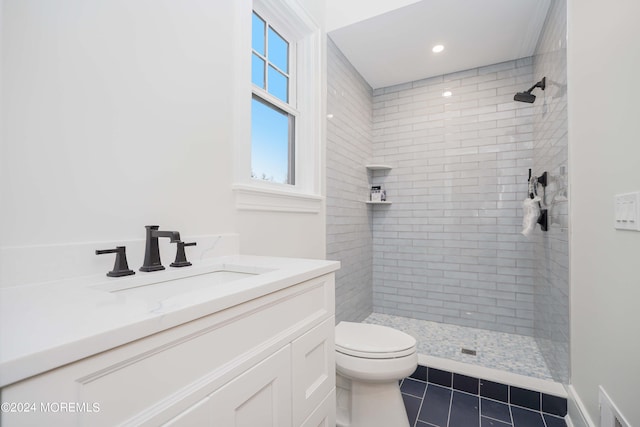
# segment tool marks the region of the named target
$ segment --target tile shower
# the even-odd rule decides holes
[[[566,72],[566,0],[553,1],[534,56],[394,86],[372,90],[331,41],[328,46],[328,108],[327,257],[343,261],[342,272],[337,278],[337,320],[362,321],[372,312],[531,337],[536,341],[554,380],[567,381],[568,363],[567,203]],[[528,239],[521,235],[522,201],[527,195],[528,168],[539,176],[546,170],[552,178],[545,197],[551,214],[549,231]],[[550,83],[534,104],[513,103],[513,94],[526,89],[544,75]],[[366,206],[369,185],[383,185],[392,206]],[[391,171],[375,171],[369,176],[364,167],[368,162],[392,165]]]
[[[513,94],[533,81],[532,58],[518,60],[376,90],[373,98],[374,162],[394,166],[389,173],[375,172],[374,184],[383,185],[394,204],[389,207],[375,206],[373,233],[374,242],[373,265],[374,311],[401,316],[527,335],[533,335],[533,242],[520,235],[522,219],[520,206],[527,193],[527,170],[532,167],[533,123],[531,104],[513,103]],[[445,91],[453,92],[451,97],[443,97]]]

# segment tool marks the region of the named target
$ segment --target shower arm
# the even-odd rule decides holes
[[[543,77],[542,80],[533,85],[531,88],[526,91],[526,93],[530,93],[536,88],[540,88],[543,90],[545,90],[546,84],[546,77]]]

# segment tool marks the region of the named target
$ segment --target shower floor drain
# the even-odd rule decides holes
[[[462,348],[461,351],[462,354],[473,355],[471,356],[476,356],[477,354],[476,350],[468,349],[466,348]]]

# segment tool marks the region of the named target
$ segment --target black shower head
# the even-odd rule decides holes
[[[535,88],[540,88],[545,91],[546,83],[546,77],[542,77],[544,78],[525,92],[518,92],[514,97],[514,101],[529,103],[533,103],[537,97],[531,93]]]
[[[515,94],[514,99],[516,101],[528,103],[534,103],[534,102],[536,98],[537,97],[529,92],[519,92]]]

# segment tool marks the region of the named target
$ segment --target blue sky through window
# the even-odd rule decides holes
[[[281,37],[269,26],[268,35],[269,51],[268,55],[269,57],[269,61],[285,73],[288,73],[288,43]]]
[[[262,56],[266,56],[265,47],[265,23],[257,14],[253,13],[252,18],[252,48]]]
[[[293,169],[293,159],[290,159],[290,144],[294,143],[292,138],[294,122],[294,117],[266,100],[264,96],[256,89],[252,99],[251,140],[251,174],[253,178],[266,180],[279,183],[293,184],[295,176],[288,176]],[[254,11],[252,25],[252,83],[285,103],[289,103],[289,43],[276,32],[261,18]]]
[[[252,83],[262,88],[266,87],[265,86],[265,76],[264,72],[265,66],[265,62],[260,58],[254,54],[252,56]]]
[[[251,141],[252,147],[252,177],[280,183],[288,183],[289,159],[289,117],[287,113],[267,105],[254,97],[252,101],[252,137]]]
[[[284,102],[288,102],[288,81],[286,77],[281,74],[281,73],[271,66],[269,66],[268,75],[269,89],[269,93],[277,97]]]

